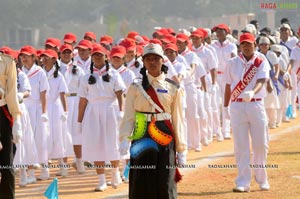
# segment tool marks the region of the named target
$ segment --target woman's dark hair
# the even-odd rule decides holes
[[[142,76],[142,85],[145,91],[147,91],[150,86],[150,84],[148,78],[146,74],[146,70],[145,65],[142,69],[141,67],[140,74],[142,74],[143,78]]]
[[[91,86],[92,85],[96,83],[96,79],[93,75],[93,68],[94,64],[95,63],[91,62],[90,67],[90,74],[91,74],[88,80],[88,82]]]
[[[97,80],[96,79],[93,75],[93,70],[94,64],[92,61],[90,67],[90,72],[91,74],[88,80],[88,82],[90,85],[95,84]],[[108,72],[109,70],[109,64],[107,59],[105,60],[106,70],[106,74],[102,76],[103,81],[108,82],[109,82],[111,77],[110,76]]]
[[[60,67],[57,61],[56,60],[55,65],[54,78],[57,78],[58,76],[58,72],[60,68]]]
[[[137,68],[139,68],[140,64],[137,59],[139,58],[137,57],[139,56],[135,55],[135,61],[134,66]]]
[[[73,65],[72,70],[72,74],[75,75],[77,74],[77,66],[75,65]],[[72,64],[74,60],[72,57],[71,61],[72,59]]]
[[[106,74],[102,76],[103,81],[108,82],[109,82],[111,77],[110,76],[108,72],[109,70],[109,64],[107,59],[107,57],[105,61],[106,69]]]
[[[167,66],[163,64],[161,68],[161,71],[165,73],[166,74],[167,74],[168,68]]]

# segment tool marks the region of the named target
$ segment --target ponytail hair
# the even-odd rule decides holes
[[[77,74],[77,66],[75,65],[73,65],[72,70],[72,74],[75,75]],[[74,60],[72,57],[72,64]]]
[[[94,64],[95,63],[91,62],[90,67],[90,74],[91,74],[88,80],[88,84],[92,85],[96,83],[96,79],[93,75],[93,68]]]
[[[109,82],[111,77],[110,76],[108,72],[109,70],[109,64],[107,58],[105,60],[106,70],[106,74],[102,76],[103,81],[108,82]]]
[[[54,78],[57,78],[58,76],[58,72],[60,68],[60,67],[57,61],[56,60],[55,65]]]
[[[137,68],[139,68],[140,64],[141,63],[137,60],[138,58],[137,54],[136,56],[135,54],[135,59],[134,66]]]
[[[161,71],[166,74],[167,74],[168,68],[167,66],[163,64],[161,68]]]
[[[142,69],[141,67],[140,74],[142,74],[143,78],[142,76],[142,85],[145,91],[147,91],[150,86],[150,85],[146,72],[146,70],[145,65]]]

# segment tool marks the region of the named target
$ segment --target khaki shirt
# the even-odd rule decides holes
[[[182,101],[183,96],[184,92],[182,88],[179,88],[175,85],[166,81],[164,73],[157,77],[153,77],[148,74],[148,79],[150,83],[155,90],[157,94],[159,100],[163,107],[166,112],[171,114],[171,121],[173,125],[175,133],[176,145],[176,152],[184,152],[187,148],[186,138],[185,140],[184,136],[184,123]],[[135,123],[135,112],[155,112],[154,108],[148,101],[144,96],[141,91],[137,84],[141,84],[143,82],[138,82],[130,85],[126,97],[125,113],[120,128],[120,140],[123,141],[126,137],[130,136],[134,129]]]
[[[12,118],[17,119],[21,114],[21,110],[20,110],[18,101],[17,96],[17,78],[16,65],[12,58],[8,56],[1,53],[0,54],[0,86],[4,91],[4,98],[7,104],[9,112],[14,117]]]

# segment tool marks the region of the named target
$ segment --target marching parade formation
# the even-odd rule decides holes
[[[14,198],[15,183],[21,187],[50,178],[49,168],[52,161],[57,160],[59,169],[58,176],[68,177],[68,158],[72,158],[78,175],[85,174],[85,162],[93,165],[99,178],[95,191],[105,191],[108,187],[105,175],[105,169],[109,164],[112,169],[111,187],[116,188],[123,182],[129,183],[129,198],[177,198],[176,184],[181,178],[180,172],[175,168],[186,164],[186,159],[190,150],[201,152],[206,146],[233,138],[238,173],[233,192],[250,192],[251,172],[250,164],[266,165],[268,149],[268,129],[273,129],[297,117],[300,97],[300,27],[295,32],[290,25],[288,19],[283,19],[280,26],[274,31],[267,27],[260,30],[256,20],[252,20],[241,32],[238,37],[226,24],[219,24],[211,28],[193,27],[176,32],[171,28],[155,28],[151,38],[131,30],[124,38],[118,40],[108,35],[101,35],[99,40],[94,32],[86,32],[81,38],[70,32],[65,34],[64,38],[47,38],[43,50],[27,45],[17,51],[7,46],[0,47],[0,116],[1,120],[0,133],[0,167],[1,174],[0,197],[5,199]],[[255,179],[261,190],[270,190],[266,168],[254,169]],[[18,167],[19,183],[14,181],[14,171]],[[130,165],[129,176],[124,176],[125,165]],[[253,157],[251,161],[250,144],[252,144]],[[39,176],[35,174],[35,169],[40,169]],[[134,169],[141,166],[145,169]]]

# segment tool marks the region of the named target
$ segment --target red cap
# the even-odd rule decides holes
[[[76,47],[77,48],[88,49],[92,49],[93,48],[92,43],[93,42],[83,39],[85,40],[81,40]]]
[[[139,33],[134,31],[132,31],[127,34],[127,38],[129,38],[135,40],[135,38],[138,34],[139,36]]]
[[[1,52],[5,53],[6,51],[11,50],[11,48],[7,46],[4,46],[0,48],[0,52]]]
[[[95,44],[97,45],[93,45],[93,50],[92,48],[91,55],[92,55],[96,53],[99,53],[105,55],[107,54],[107,50],[101,45],[99,44]]]
[[[84,37],[89,37],[94,40],[96,40],[96,36],[94,32],[86,32],[84,35]]]
[[[168,35],[169,33],[167,29],[163,28],[160,29],[155,31],[153,34],[158,34],[160,36]]]
[[[212,31],[216,31],[218,29],[222,29],[226,31],[227,34],[229,31],[229,27],[225,24],[220,24],[212,28]]]
[[[145,41],[149,42],[150,40],[148,37],[143,35],[144,36],[141,36],[144,40]]]
[[[168,44],[169,43],[176,43],[176,39],[177,41],[176,37],[172,36],[174,35],[169,34],[167,35],[162,39],[160,40],[163,42]]]
[[[110,56],[111,57],[117,57],[122,58],[124,57],[126,53],[126,49],[122,46],[115,46],[111,49]]]
[[[198,28],[198,30],[202,31],[204,39],[205,38],[209,35],[208,34],[207,30],[203,29],[205,28]]]
[[[189,41],[189,37],[185,34],[183,33],[181,33],[177,35],[176,38],[178,40],[182,42],[184,42]]]
[[[170,43],[165,46],[165,50],[170,49],[174,51],[178,52],[178,48],[176,44],[172,43]]]
[[[168,33],[172,35],[176,35],[176,32],[172,29],[174,28],[167,28]]]
[[[45,45],[50,45],[51,47],[55,47],[60,48],[61,43],[59,39],[55,38],[48,38],[45,43]]]
[[[55,51],[51,49],[48,49],[44,51],[41,55],[46,55],[48,57],[58,59],[58,55],[56,51],[55,53]]]
[[[70,43],[76,42],[77,38],[75,34],[71,32],[67,33],[66,33],[63,40],[65,41],[63,42]]]
[[[249,33],[242,33],[244,34],[240,35],[240,44],[243,42],[254,43],[256,40],[253,34]]]
[[[113,38],[112,37],[108,35],[103,35],[105,36],[100,37],[100,42],[98,43],[102,44],[109,45],[113,43]]]
[[[40,57],[43,53],[45,50],[46,49],[40,49],[38,50],[37,51],[37,56]]]
[[[126,51],[132,51],[136,50],[136,45],[135,40],[134,40],[130,38],[125,38],[125,39],[121,41],[119,45],[125,47],[126,49]]]
[[[8,49],[10,50],[6,50],[4,53],[10,56],[14,59],[18,59],[18,52],[12,49]]]
[[[31,46],[27,45],[28,46],[23,46],[20,50],[20,54],[31,55],[37,55],[36,49]]]
[[[162,46],[162,42],[158,39],[151,39],[149,42],[149,43],[158,44]]]
[[[73,52],[73,47],[69,44],[65,44],[60,47],[60,51],[61,53],[66,50],[69,50]]]
[[[192,36],[197,37],[204,38],[204,36],[203,31],[202,31],[199,29],[196,30],[191,33],[191,37],[194,37]]]
[[[137,49],[136,55],[139,56],[141,56],[143,54],[143,50],[144,46],[143,45],[139,45],[138,44]]]

